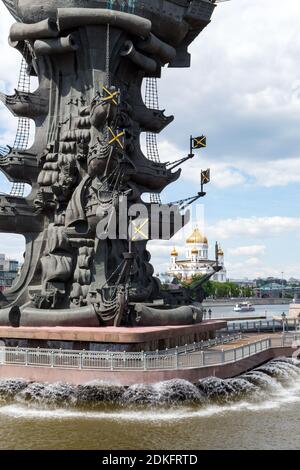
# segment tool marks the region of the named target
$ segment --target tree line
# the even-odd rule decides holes
[[[204,289],[207,298],[232,298],[230,297],[239,298],[237,297],[249,298],[254,296],[254,291],[252,287],[248,286],[241,286],[235,283],[231,282],[220,282],[211,280],[207,282],[201,287]],[[190,281],[179,281],[179,284],[188,289],[192,289],[195,285],[202,277],[198,275],[194,275]]]

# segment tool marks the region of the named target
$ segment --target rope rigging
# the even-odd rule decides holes
[[[28,146],[29,141],[30,129],[30,119],[21,117],[18,120],[17,130],[13,146],[13,149],[18,150],[26,150]],[[30,51],[28,46],[25,42],[23,53],[23,58],[21,64],[17,90],[26,93],[30,93],[30,72],[28,69],[28,62]],[[11,189],[10,194],[11,196],[20,197],[24,197],[25,187],[25,183],[18,182],[14,182]]]
[[[110,86],[110,25],[108,22],[107,27],[106,46],[106,87],[109,88]]]
[[[152,77],[146,78],[145,99],[145,105],[150,109],[159,110],[159,105],[157,83],[157,79]],[[157,136],[155,133],[147,132],[146,135],[146,142],[147,158],[152,161],[156,163],[160,163],[160,159],[157,141]],[[159,194],[150,193],[150,203],[156,203],[161,204],[161,198]]]
[[[5,146],[0,145],[0,162],[3,163],[8,160],[7,159],[6,156],[8,155],[9,151],[8,147],[3,147]]]

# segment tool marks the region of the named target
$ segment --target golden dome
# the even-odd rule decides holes
[[[222,248],[219,248],[218,253],[219,256],[224,256],[224,252]]]
[[[207,237],[203,236],[199,229],[196,227],[193,231],[191,235],[187,238],[186,243],[189,244],[198,244],[202,243],[207,244],[208,242]]]
[[[198,254],[199,252],[199,251],[195,246],[191,251],[192,254]]]
[[[175,247],[174,247],[171,253],[171,256],[173,256],[177,257],[178,256],[178,252]]]

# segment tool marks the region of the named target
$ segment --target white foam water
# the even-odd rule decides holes
[[[246,411],[255,413],[261,411],[273,410],[292,403],[300,402],[300,374],[299,361],[282,359],[271,362],[236,379],[221,380],[214,377],[200,381],[201,386],[197,387],[185,381],[176,380],[164,382],[150,386],[144,386],[138,385],[129,387],[126,391],[102,384],[92,386],[70,387],[60,384],[21,384],[19,381],[16,387],[12,381],[7,381],[8,390],[4,387],[6,382],[0,381],[0,393],[9,398],[0,407],[0,415],[5,415],[13,418],[53,420],[84,419],[119,421],[161,422],[189,420],[194,418],[214,416],[219,414],[236,413]],[[106,406],[100,401],[101,409],[93,409],[95,397],[99,400],[107,400]],[[93,405],[88,409],[82,409],[82,404],[87,404],[90,399]],[[65,406],[65,397],[69,397]]]

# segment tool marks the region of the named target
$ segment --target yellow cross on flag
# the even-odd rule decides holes
[[[192,138],[192,148],[195,149],[205,148],[207,145],[207,140],[205,136],[203,135],[199,137],[196,137]]]
[[[139,218],[131,221],[129,225],[129,239],[132,241],[141,241],[148,240],[149,238],[149,219],[147,218]]]
[[[210,183],[210,169],[206,169],[208,170],[201,171],[201,184],[205,185],[206,184]]]
[[[102,88],[103,92],[107,95],[105,95],[101,97],[101,101],[103,104],[106,103],[112,102],[113,104],[117,106],[118,104],[118,100],[120,93],[120,91],[112,91],[107,88],[104,85]]]
[[[116,135],[113,130],[109,127],[108,128],[108,129],[111,135],[111,138],[108,143],[111,145],[115,142],[123,149],[124,149],[124,145],[122,141],[120,139],[125,136],[125,131],[118,132]]]

